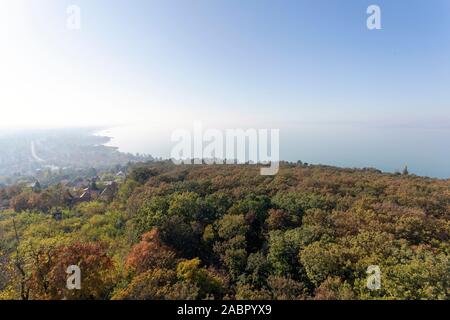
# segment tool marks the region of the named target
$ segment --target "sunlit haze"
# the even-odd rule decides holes
[[[308,158],[312,161],[348,166],[375,166],[393,171],[407,162],[413,163],[420,174],[447,175],[442,163],[448,144],[450,125],[450,32],[450,5],[448,1],[377,1],[383,9],[381,30],[369,31],[366,26],[368,1],[283,1],[282,6],[272,1],[208,1],[204,0],[134,1],[132,6],[126,1],[84,0],[76,1],[81,10],[81,30],[70,30],[67,25],[69,1],[2,0],[0,4],[0,33],[2,40],[0,55],[0,129],[97,126],[118,129],[123,135],[115,137],[122,150],[148,152],[167,156],[167,151],[158,150],[156,142],[167,147],[171,129],[192,126],[193,121],[201,121],[207,126],[223,128],[232,127],[280,128],[283,136],[282,155],[287,159]],[[383,148],[393,149],[392,140],[404,146],[384,157]],[[418,148],[434,155],[424,163]],[[373,154],[368,155],[363,146],[369,143]],[[333,155],[327,154],[333,148],[337,149]]]

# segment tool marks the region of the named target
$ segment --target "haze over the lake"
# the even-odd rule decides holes
[[[280,132],[280,153],[281,159],[291,161],[301,160],[308,163],[334,165],[342,167],[371,167],[390,172],[401,171],[404,165],[408,165],[409,171],[417,175],[441,178],[450,178],[450,151],[448,147],[448,128],[400,128],[392,127],[380,128],[362,124],[342,124],[306,124],[283,129]],[[112,139],[107,145],[115,146],[125,152],[150,154],[157,157],[169,158],[171,150],[175,143],[170,141],[172,130],[153,130],[152,128],[135,126],[123,126],[101,131],[102,134],[112,137]],[[189,124],[178,128],[192,130],[193,125]]]
[[[178,128],[192,129],[194,121],[200,121],[208,128],[280,128],[281,159],[353,167],[374,167],[387,171],[401,170],[406,163],[411,173],[442,178],[450,178],[450,2],[446,0],[421,1],[417,0],[375,1],[381,9],[382,30],[367,30],[367,8],[373,1],[343,1],[325,0],[313,1],[285,0],[282,5],[275,1],[259,0],[134,1],[132,7],[127,1],[83,0],[75,1],[81,10],[81,30],[71,30],[66,27],[67,8],[74,1],[19,0],[0,3],[0,36],[5,44],[0,51],[0,129],[50,127],[104,126],[113,139],[110,143],[125,151],[147,153],[168,158],[173,144],[170,140],[171,132]]]

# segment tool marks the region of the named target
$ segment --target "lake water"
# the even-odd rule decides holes
[[[418,175],[441,178],[450,178],[450,130],[446,128],[393,128],[386,127],[378,128],[373,126],[337,124],[333,125],[314,125],[288,126],[284,129],[280,129],[280,156],[281,160],[295,161],[299,160],[313,164],[323,164],[354,168],[372,167],[388,172],[401,171],[406,163],[410,172]],[[171,141],[171,135],[175,128],[156,129],[143,125],[113,127],[100,133],[113,139],[107,144],[118,147],[122,152],[141,153],[150,154],[157,157],[168,158],[172,148],[176,143]],[[192,131],[192,126],[185,128]]]

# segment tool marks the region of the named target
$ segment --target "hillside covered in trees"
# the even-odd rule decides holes
[[[35,191],[21,186],[6,187],[0,190],[0,198],[8,203],[23,204],[0,212],[0,299],[449,299],[450,275],[449,249],[450,217],[450,180],[439,180],[404,174],[387,174],[374,170],[357,170],[284,163],[276,176],[261,176],[256,165],[216,165],[176,166],[166,161],[129,168],[127,177],[109,198],[93,197],[88,201],[74,202],[63,185]],[[66,285],[66,268],[71,265],[79,266],[82,273],[82,290],[67,290]],[[367,289],[367,268],[372,265],[380,266],[382,286],[377,290]]]

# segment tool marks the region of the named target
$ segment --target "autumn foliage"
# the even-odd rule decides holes
[[[120,186],[116,196],[108,200],[88,202],[74,206],[67,202],[64,190],[56,187],[35,192],[15,186],[0,190],[1,201],[9,201],[13,210],[0,212],[0,299],[449,299],[450,181],[415,176],[383,173],[373,169],[362,170],[284,163],[276,176],[261,176],[256,165],[222,165],[176,166],[166,161],[138,166]],[[82,290],[68,290],[66,286],[68,265],[78,265],[82,271]],[[368,266],[378,265],[382,273],[380,290],[367,289]],[[58,219],[52,213],[56,207],[61,213]]]

